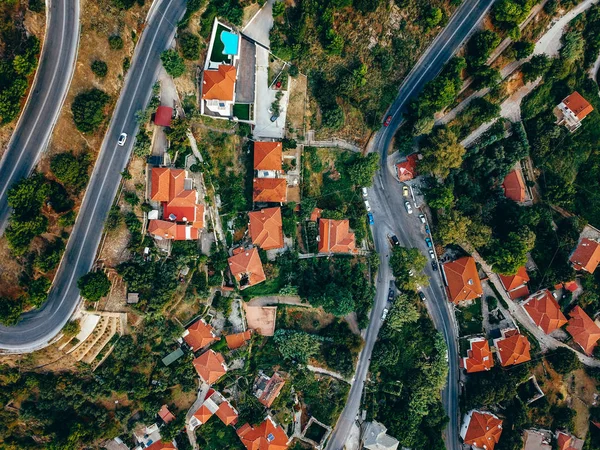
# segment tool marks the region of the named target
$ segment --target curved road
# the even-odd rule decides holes
[[[30,174],[42,153],[46,149],[52,131],[64,102],[74,71],[79,39],[79,0],[53,0],[48,2],[45,38],[34,82],[24,109],[21,114],[6,151],[0,163],[0,236],[6,227],[10,211],[7,201],[7,193],[11,185]]]
[[[388,112],[393,117],[389,127],[381,128],[372,141],[372,151],[379,151],[381,158],[381,169],[375,177],[373,186],[368,193],[374,216],[373,234],[376,249],[380,254],[381,261],[377,282],[377,291],[365,339],[365,345],[360,355],[354,381],[345,407],[338,421],[327,446],[328,450],[342,450],[359,411],[364,384],[367,377],[371,354],[382,322],[381,315],[386,304],[389,286],[392,276],[389,266],[389,245],[387,239],[387,233],[396,234],[403,246],[420,248],[427,256],[424,231],[418,217],[418,209],[412,216],[406,213],[400,185],[393,174],[393,167],[388,164],[387,153],[394,135],[402,121],[402,114],[411,99],[417,96],[427,82],[433,79],[464,42],[490,8],[494,0],[466,0],[455,13],[447,25],[421,57],[400,88],[399,94]],[[443,335],[448,346],[449,375],[447,385],[442,394],[442,399],[449,417],[449,422],[446,432],[446,445],[448,449],[455,450],[459,449],[458,361],[457,334],[450,308],[443,291],[441,277],[427,264],[425,272],[430,277],[430,286],[423,290],[427,299],[427,307],[436,327]]]
[[[144,31],[135,51],[134,57],[97,161],[72,233],[47,301],[41,309],[24,315],[21,321],[14,327],[0,326],[0,349],[11,352],[29,352],[44,346],[55,337],[69,319],[79,303],[79,292],[76,281],[92,267],[101,237],[105,221],[121,180],[121,173],[128,162],[138,126],[134,116],[136,111],[146,107],[160,66],[160,55],[170,44],[174,36],[177,24],[185,12],[187,0],[156,0],[153,6]],[[127,133],[129,137],[124,147],[119,147],[116,142],[121,131]]]

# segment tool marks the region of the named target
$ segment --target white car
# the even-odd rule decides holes
[[[386,318],[388,313],[388,309],[386,308],[383,309],[382,317],[382,321],[384,321]]]
[[[431,259],[435,259],[435,254],[433,250],[431,249],[429,249],[429,254],[431,258]]]
[[[409,195],[409,188],[405,185],[404,187],[403,185],[402,192],[403,190],[403,195],[404,197],[408,197]]]
[[[368,192],[367,194],[367,189],[366,187],[362,187],[361,192],[362,192],[362,196],[365,200],[367,198]]]
[[[419,217],[420,221],[424,224],[426,223],[426,219],[424,215],[422,214],[420,214]]]
[[[368,200],[365,200],[364,202],[366,210],[368,211],[366,212],[370,212],[371,211],[371,207]]]
[[[125,143],[127,138],[127,134],[125,133],[121,133],[118,140],[118,145],[120,146],[124,146]]]
[[[413,212],[411,205],[409,201],[405,201],[404,205],[405,205],[406,210],[408,214],[412,214]]]

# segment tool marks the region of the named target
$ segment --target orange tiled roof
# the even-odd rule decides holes
[[[600,262],[600,244],[593,240],[584,237],[580,242],[570,258],[570,260],[575,270],[584,270],[590,273],[593,273]]]
[[[248,213],[250,222],[249,229],[253,244],[258,246],[265,250],[283,248],[284,244],[283,237],[281,207],[274,207]]]
[[[583,349],[586,354],[591,355],[597,342],[600,338],[600,329],[590,317],[585,312],[581,307],[577,306],[569,313],[570,319],[566,329],[573,338],[574,341]]]
[[[173,443],[174,442],[163,442],[162,440],[158,440],[160,441],[155,442],[146,448],[146,450],[177,450]]]
[[[256,248],[245,250],[243,249],[232,256],[228,258],[229,267],[232,274],[238,282],[240,289],[244,289],[257,284],[266,280],[261,260]]]
[[[507,174],[502,184],[502,188],[504,189],[505,197],[512,200],[516,202],[524,202],[526,197],[525,196],[525,185],[522,174],[520,170],[514,170]]]
[[[169,200],[169,190],[171,179],[172,174],[170,169],[166,168],[153,168],[151,172],[151,192],[150,199],[152,200],[161,202]],[[183,172],[183,170],[178,170],[179,172]]]
[[[269,415],[260,425],[255,428],[246,423],[236,431],[244,446],[249,450],[286,450],[288,446],[288,438],[283,429],[273,421]]]
[[[584,443],[584,441],[575,437],[559,431],[556,435],[558,447],[558,450],[582,450]]]
[[[512,300],[514,300],[522,298],[529,296],[530,292],[528,287],[527,285],[524,285],[507,293]]]
[[[397,174],[400,181],[403,182],[411,180],[417,175],[416,167],[417,165],[417,154],[412,154],[407,156],[406,160],[397,164],[396,165]]]
[[[576,291],[579,287],[576,281],[574,280],[567,282],[564,283],[564,288],[570,292],[572,293]]]
[[[567,319],[562,312],[556,300],[549,290],[545,289],[530,296],[522,305],[532,320],[544,333],[549,334],[567,323]]]
[[[228,401],[223,401],[219,406],[215,413],[220,420],[226,425],[234,425],[237,421],[238,417],[238,413],[231,405]]]
[[[527,273],[525,266],[521,266],[518,270],[516,274],[512,275],[504,275],[500,274],[499,277],[506,291],[510,291],[519,288],[528,282],[530,279]]]
[[[354,232],[350,231],[348,219],[338,220],[321,218],[319,221],[319,232],[318,253],[352,253],[356,252],[355,243],[355,237]]]
[[[282,142],[262,142],[256,141],[254,144],[254,169],[257,170],[278,171],[282,170]]]
[[[562,101],[575,115],[579,120],[583,120],[587,115],[593,111],[593,108],[589,102],[584,98],[576,91],[575,91]]]
[[[472,300],[481,296],[483,292],[474,259],[470,256],[460,258],[456,260],[442,265],[447,285],[447,291],[451,301],[458,303],[464,301]]]
[[[211,385],[220,379],[228,370],[223,357],[221,354],[209,349],[193,360],[193,364],[199,376],[207,383]]]
[[[269,408],[270,408],[273,403],[280,393],[286,381],[276,372],[268,379],[263,390],[255,393],[260,403]],[[266,374],[262,376],[266,378]]]
[[[233,350],[242,347],[251,337],[251,330],[247,330],[247,331],[239,333],[228,335],[225,336],[228,348]]]
[[[464,359],[464,366],[467,372],[470,373],[478,372],[490,369],[494,365],[493,360],[492,353],[487,340],[484,338],[479,338],[481,339],[471,341],[467,356]]]
[[[189,225],[177,224],[173,222],[162,220],[149,220],[148,232],[156,237],[169,240],[171,239],[176,240],[181,240],[198,239],[199,235],[198,228],[195,228]]]
[[[285,178],[255,178],[253,181],[253,201],[256,202],[281,203],[286,202],[287,198],[287,182]]]
[[[503,367],[514,365],[526,362],[531,360],[530,351],[530,344],[526,336],[519,334],[516,329],[503,330],[503,338],[497,339],[494,342],[497,349],[500,362]]]
[[[311,212],[309,220],[313,222],[315,222],[321,217],[322,209],[320,209],[315,207]]]
[[[493,414],[476,411],[472,411],[470,419],[464,438],[465,443],[474,447],[487,450],[493,450],[494,446],[497,444],[502,433],[502,420],[501,420]]]
[[[219,338],[215,335],[213,327],[207,324],[202,318],[188,327],[183,338],[187,344],[191,347],[194,352],[203,348],[219,340]]]
[[[221,65],[215,70],[205,70],[203,75],[202,98],[206,100],[212,100],[233,101],[234,95],[234,88],[237,72],[235,66],[225,65]]]
[[[213,412],[209,410],[207,406],[204,404],[200,405],[202,406],[192,415],[201,423],[199,424],[204,424],[212,417],[213,413]]]
[[[161,418],[165,424],[167,424],[173,420],[175,419],[175,415],[171,413],[166,404],[164,404],[159,411],[158,414]]]

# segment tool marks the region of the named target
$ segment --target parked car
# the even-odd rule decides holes
[[[428,225],[426,223],[425,228],[425,230],[427,234],[430,234],[430,229]]]
[[[388,313],[389,312],[387,308],[384,308],[383,311],[382,316],[382,320],[383,322],[386,318]]]
[[[389,289],[388,296],[388,302],[393,302],[395,297],[395,291],[393,289]]]
[[[438,270],[438,265],[436,261],[432,261],[431,264],[433,270],[436,271]]]
[[[370,211],[367,215],[369,225],[373,225],[374,224],[374,220],[373,216],[371,212]]]
[[[429,254],[431,259],[435,259],[435,254],[433,250],[431,249],[429,249]]]
[[[365,200],[366,199],[368,195],[366,186],[361,188],[362,196]]]
[[[276,121],[279,117],[279,115],[277,114],[275,114],[271,116],[270,121],[272,122],[276,122]]]
[[[118,145],[120,146],[124,146],[125,143],[127,138],[127,134],[125,133],[121,133],[118,139]]]
[[[399,241],[397,237],[398,236],[392,235],[388,235],[388,239],[389,239],[392,245],[396,246],[400,245]]]
[[[408,214],[412,214],[413,211],[411,205],[409,201],[405,201],[404,205],[405,205],[406,210]]]
[[[402,192],[403,190],[403,195],[404,197],[408,197],[409,195],[409,188],[405,185],[404,187],[403,185]]]
[[[388,127],[390,124],[392,119],[392,115],[388,115],[385,120],[383,124],[385,126],[383,127]]]
[[[422,214],[420,214],[419,217],[420,221],[424,224],[426,223],[426,219],[424,215]]]
[[[424,293],[421,291],[419,291],[418,294],[419,296],[422,301],[426,301],[426,297]]]
[[[432,248],[432,242],[431,238],[427,237],[426,236],[425,241],[427,245],[427,247]]]
[[[372,211],[371,210],[371,207],[369,202],[368,200],[364,200],[365,207],[368,212]]]

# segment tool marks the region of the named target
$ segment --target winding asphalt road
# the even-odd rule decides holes
[[[138,126],[134,116],[137,111],[145,108],[150,98],[152,87],[158,75],[161,52],[169,46],[174,36],[177,24],[185,12],[187,0],[156,0],[153,6],[144,31],[138,44],[122,91],[114,112],[73,230],[47,301],[41,309],[24,315],[19,323],[13,327],[0,326],[0,349],[10,352],[29,352],[44,346],[55,337],[69,319],[80,301],[77,280],[92,267],[108,213],[117,192],[123,170],[129,159]],[[119,147],[116,143],[121,132],[127,133],[129,137],[124,147]]]
[[[79,39],[79,0],[49,0],[47,8],[46,34],[34,82],[25,107],[21,114],[5,153],[0,163],[0,236],[6,227],[10,211],[7,200],[7,192],[13,184],[31,173],[41,154],[46,148],[65,99],[74,71]]]
[[[400,185],[393,174],[393,167],[387,160],[388,150],[394,135],[402,121],[402,115],[411,99],[417,96],[427,82],[433,79],[469,36],[495,0],[466,0],[453,15],[448,24],[422,56],[402,84],[399,94],[388,112],[392,117],[390,125],[380,129],[372,141],[372,150],[380,153],[381,167],[368,193],[374,216],[373,234],[376,249],[380,254],[381,262],[377,282],[377,292],[366,334],[364,347],[360,355],[354,381],[346,404],[327,446],[328,450],[342,450],[359,411],[364,384],[367,376],[372,351],[382,324],[381,315],[386,304],[389,287],[392,276],[389,266],[389,245],[387,239],[387,233],[396,234],[402,246],[419,248],[427,255],[424,231],[418,217],[418,209],[411,216],[406,213]],[[449,373],[447,385],[442,394],[442,399],[449,417],[449,422],[446,432],[446,447],[451,450],[459,449],[458,359],[457,334],[450,308],[444,294],[440,275],[427,264],[425,272],[430,279],[430,286],[423,290],[427,299],[427,307],[435,325],[445,338],[448,348]]]

